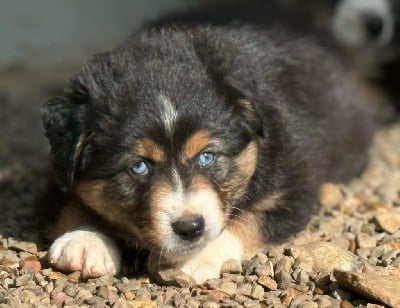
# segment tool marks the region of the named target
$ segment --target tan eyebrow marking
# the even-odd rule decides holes
[[[161,162],[165,160],[165,154],[161,147],[151,140],[147,138],[140,140],[136,142],[134,150],[140,156],[151,160],[155,162]]]
[[[182,154],[184,159],[191,159],[196,155],[202,150],[210,144],[210,133],[204,130],[200,130],[188,138],[183,147],[183,149]]]

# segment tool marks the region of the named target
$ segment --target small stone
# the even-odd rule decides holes
[[[219,287],[218,289],[223,292],[231,296],[235,293],[236,293],[237,289],[237,285],[235,283],[227,281],[228,282],[222,282]]]
[[[81,277],[81,273],[80,271],[76,271],[71,273],[66,276],[67,281],[75,283],[79,282],[79,281]]]
[[[274,273],[273,267],[271,263],[269,262],[262,264],[261,265],[256,267],[254,271],[257,276],[259,277],[264,276],[268,276],[272,277]]]
[[[278,272],[275,274],[276,280],[280,289],[288,289],[290,286],[292,279],[291,280],[291,276],[288,271],[282,270]]]
[[[82,303],[89,298],[91,298],[93,296],[91,292],[89,290],[83,289],[81,289],[76,293],[75,298],[78,303]]]
[[[223,275],[222,273],[222,278],[226,280],[230,280],[236,283],[239,283],[244,281],[244,276],[237,274],[224,273]]]
[[[27,259],[20,261],[21,272],[24,273],[32,272],[33,273],[38,273],[41,269],[41,263],[37,260],[25,260]]]
[[[298,292],[292,288],[289,288],[282,293],[281,298],[283,304],[287,306],[289,306],[292,301],[297,294],[298,296]]]
[[[179,270],[175,269],[171,268],[173,269],[162,270],[155,273],[154,276],[155,280],[162,285],[180,287],[188,287],[196,285],[196,283],[191,276]]]
[[[278,260],[275,266],[275,272],[280,272],[278,271],[285,270],[286,272],[290,272],[291,268],[294,263],[295,262],[293,257],[289,257],[285,256]]]
[[[241,283],[243,284],[238,284],[237,293],[240,294],[247,296],[250,296],[252,289],[252,285],[249,283]]]
[[[344,300],[340,302],[340,308],[354,308],[353,304],[352,304],[348,301],[346,300]]]
[[[326,183],[321,186],[319,193],[319,202],[323,208],[328,209],[339,204],[343,200],[343,196],[339,186],[336,185],[332,183]]]
[[[332,245],[326,242],[313,242],[299,247],[299,258],[302,257],[307,259],[312,260],[312,269],[314,272],[318,272],[327,274],[332,273],[333,269],[338,268],[344,270],[357,270],[363,265],[359,258],[355,255],[349,251]]]
[[[49,294],[54,290],[54,286],[53,282],[49,282],[44,288],[44,291]]]
[[[400,306],[400,287],[398,283],[400,279],[400,273],[388,275],[379,271],[364,273],[335,270],[334,272],[334,276],[340,284],[347,288],[368,298],[372,298],[377,301],[390,306],[395,307]]]
[[[86,299],[84,302],[85,303],[92,306],[93,307],[105,307],[107,306],[105,300],[103,298],[96,296],[92,296],[92,297]]]
[[[228,259],[228,260],[224,262],[221,268],[221,273],[241,273],[242,271],[242,266],[240,262],[235,259]]]
[[[295,295],[290,304],[290,306],[295,307],[301,307],[302,305],[303,304],[308,301],[311,300],[310,296],[306,294],[301,294],[297,293],[299,294]]]
[[[243,303],[243,306],[246,308],[260,308],[260,303],[257,301],[247,301]]]
[[[330,296],[324,295],[317,295],[316,297],[315,295],[314,301],[318,304],[318,308],[330,308],[335,307],[339,308],[340,306],[339,301],[329,297]]]
[[[10,249],[14,249],[18,251],[23,251],[28,252],[32,254],[36,254],[37,252],[37,245],[34,243],[21,241],[17,241],[12,238],[9,238],[8,241],[8,248]]]
[[[219,304],[214,302],[207,302],[203,304],[202,307],[205,308],[219,308]]]
[[[264,291],[263,287],[262,287],[258,284],[254,284],[251,291],[250,297],[252,297],[254,299],[261,300],[264,296]]]
[[[66,301],[65,300],[69,297],[63,292],[52,292],[50,296],[52,300],[53,300],[58,303],[62,303]]]
[[[205,286],[209,289],[218,289],[221,283],[221,280],[220,279],[212,278],[207,280],[206,280],[204,284],[205,284]]]
[[[131,291],[136,291],[141,287],[141,283],[137,280],[128,280],[128,281],[123,283],[119,283],[115,285],[118,290],[123,293],[125,293]]]
[[[211,300],[215,302],[218,302],[225,298],[229,297],[228,296],[227,294],[218,290],[203,290],[202,289],[201,294],[207,296],[207,300],[209,301]]]
[[[399,230],[400,228],[400,211],[396,209],[388,210],[390,209],[386,209],[384,210],[380,210],[375,216],[375,220],[379,227],[383,230],[391,234],[392,234]]]
[[[317,303],[309,301],[305,301],[305,302],[299,304],[298,307],[301,308],[319,308]]]
[[[68,284],[63,288],[63,292],[69,296],[74,297],[75,297],[75,296],[77,292],[77,285],[73,284]]]
[[[145,287],[141,287],[136,293],[136,297],[134,297],[138,300],[151,300],[151,295],[149,289]]]
[[[356,238],[356,241],[359,248],[364,248],[375,247],[377,242],[375,238],[365,233],[359,233]]]
[[[32,275],[28,274],[24,274],[24,275],[17,277],[15,283],[17,287],[24,286],[29,283],[32,279]]]
[[[276,290],[277,288],[277,282],[271,278],[267,276],[263,275],[265,276],[260,276],[257,282],[261,285],[267,290]]]
[[[246,275],[244,278],[246,282],[251,282],[251,283],[256,281],[258,278],[258,276],[256,275]]]
[[[232,298],[235,301],[240,304],[242,304],[246,301],[250,299],[249,298],[241,294],[239,294],[235,293]]]

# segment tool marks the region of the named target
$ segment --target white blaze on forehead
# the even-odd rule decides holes
[[[343,44],[354,47],[357,47],[367,42],[367,36],[366,29],[363,18],[363,14],[370,13],[375,14],[381,18],[383,23],[383,29],[377,41],[380,44],[384,45],[390,42],[392,38],[394,29],[394,24],[390,6],[387,0],[341,0],[338,4],[334,13],[332,24],[333,33],[337,40]]]
[[[183,185],[182,180],[177,170],[176,169],[172,169],[172,178],[173,188],[176,194],[180,196],[183,195]]]
[[[161,119],[163,123],[167,133],[170,135],[173,133],[176,120],[177,116],[177,111],[171,100],[162,94],[160,94],[158,98],[160,105]]]

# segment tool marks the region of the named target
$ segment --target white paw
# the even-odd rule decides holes
[[[206,246],[206,247],[183,264],[179,269],[191,276],[195,280],[197,284],[201,284],[208,279],[213,278],[219,278],[220,274],[220,270],[224,262],[230,259],[235,259],[240,262],[242,260],[243,250],[243,244],[238,238],[228,231],[224,231],[220,236]]]
[[[87,278],[92,277],[98,277],[105,274],[116,274],[120,268],[120,253],[114,241],[103,234],[92,231],[79,230],[66,233],[56,239],[50,248],[49,253],[50,263],[59,269],[67,271],[81,271],[83,277]]]

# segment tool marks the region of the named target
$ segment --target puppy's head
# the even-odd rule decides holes
[[[43,106],[43,122],[50,142],[53,162],[61,185],[78,196],[84,205],[92,209],[113,226],[127,239],[151,250],[159,252],[164,256],[173,258],[201,247],[214,238],[229,224],[237,203],[245,197],[247,188],[256,169],[258,152],[258,139],[261,134],[261,124],[252,105],[230,81],[222,68],[215,65],[215,53],[202,43],[202,50],[196,49],[192,38],[183,33],[172,31],[164,34],[155,33],[134,38],[113,51],[96,57],[84,67],[74,79],[63,97],[53,99]]]

